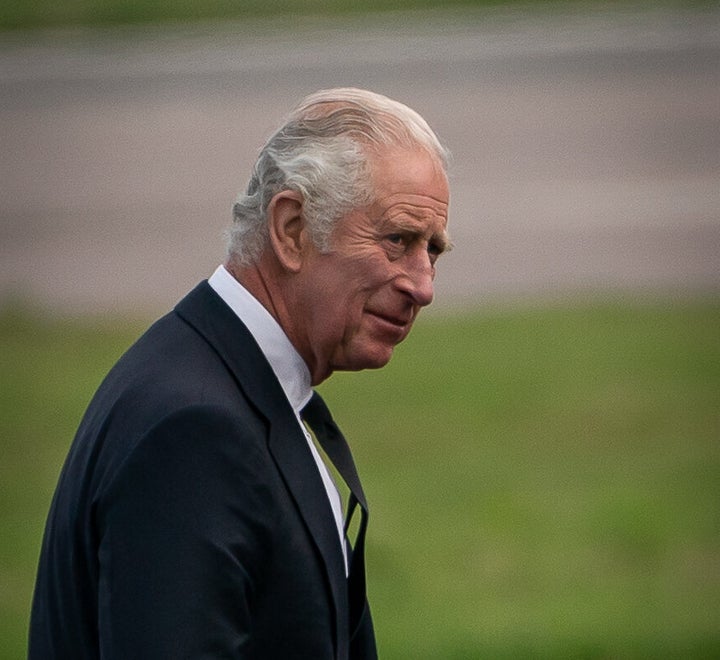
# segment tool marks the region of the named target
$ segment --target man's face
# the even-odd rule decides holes
[[[395,151],[376,160],[373,170],[377,200],[368,207],[354,211],[339,220],[331,236],[331,249],[323,254],[311,247],[301,270],[302,324],[304,328],[301,351],[308,361],[314,382],[319,382],[336,370],[357,370],[384,366],[389,360],[395,346],[407,336],[420,309],[432,301],[436,259],[449,246],[446,231],[449,194],[446,176],[438,163],[424,152]]]

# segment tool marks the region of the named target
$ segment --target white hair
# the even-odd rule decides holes
[[[447,170],[448,153],[426,122],[417,112],[398,102],[370,91],[352,88],[337,88],[317,92],[305,98],[290,114],[285,124],[272,135],[261,150],[245,192],[239,195],[233,207],[233,223],[226,235],[228,253],[238,265],[249,265],[259,258],[268,241],[266,214],[271,199],[281,190],[291,190],[302,194],[304,215],[314,242],[322,250],[328,250],[330,236],[335,222],[349,212],[372,203],[374,194],[369,159],[389,148],[424,149]]]

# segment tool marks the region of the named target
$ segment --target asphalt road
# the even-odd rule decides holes
[[[223,259],[222,235],[235,194],[244,187],[252,161],[263,140],[300,96],[319,88],[341,85],[365,86],[408,103],[426,117],[453,152],[451,226],[457,248],[441,262],[436,292],[439,307],[501,298],[625,293],[685,295],[720,292],[720,10],[664,10],[636,13],[564,13],[548,18],[512,13],[390,15],[354,21],[287,21],[99,32],[0,35],[0,297],[20,297],[70,312],[124,311],[136,314],[162,312]]]

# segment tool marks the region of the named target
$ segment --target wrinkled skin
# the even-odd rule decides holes
[[[310,246],[298,277],[300,302],[294,336],[298,348],[310,367],[314,382],[318,382],[336,370],[357,370],[384,366],[391,358],[394,347],[407,336],[419,311],[433,300],[433,284],[437,258],[448,248],[449,240],[446,232],[449,196],[447,179],[441,167],[424,152],[400,152],[379,161],[374,169],[377,199],[370,207],[352,212],[338,221],[331,237],[331,250],[324,254]]]

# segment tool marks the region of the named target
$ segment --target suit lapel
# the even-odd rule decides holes
[[[201,335],[212,346],[234,375],[240,388],[270,425],[268,446],[312,538],[324,562],[336,612],[336,642],[341,658],[348,646],[347,627],[337,623],[347,621],[347,584],[343,559],[339,547],[337,531],[324,486],[297,420],[271,368],[254,339],[242,322],[206,282],[202,282],[176,306],[175,311]]]

